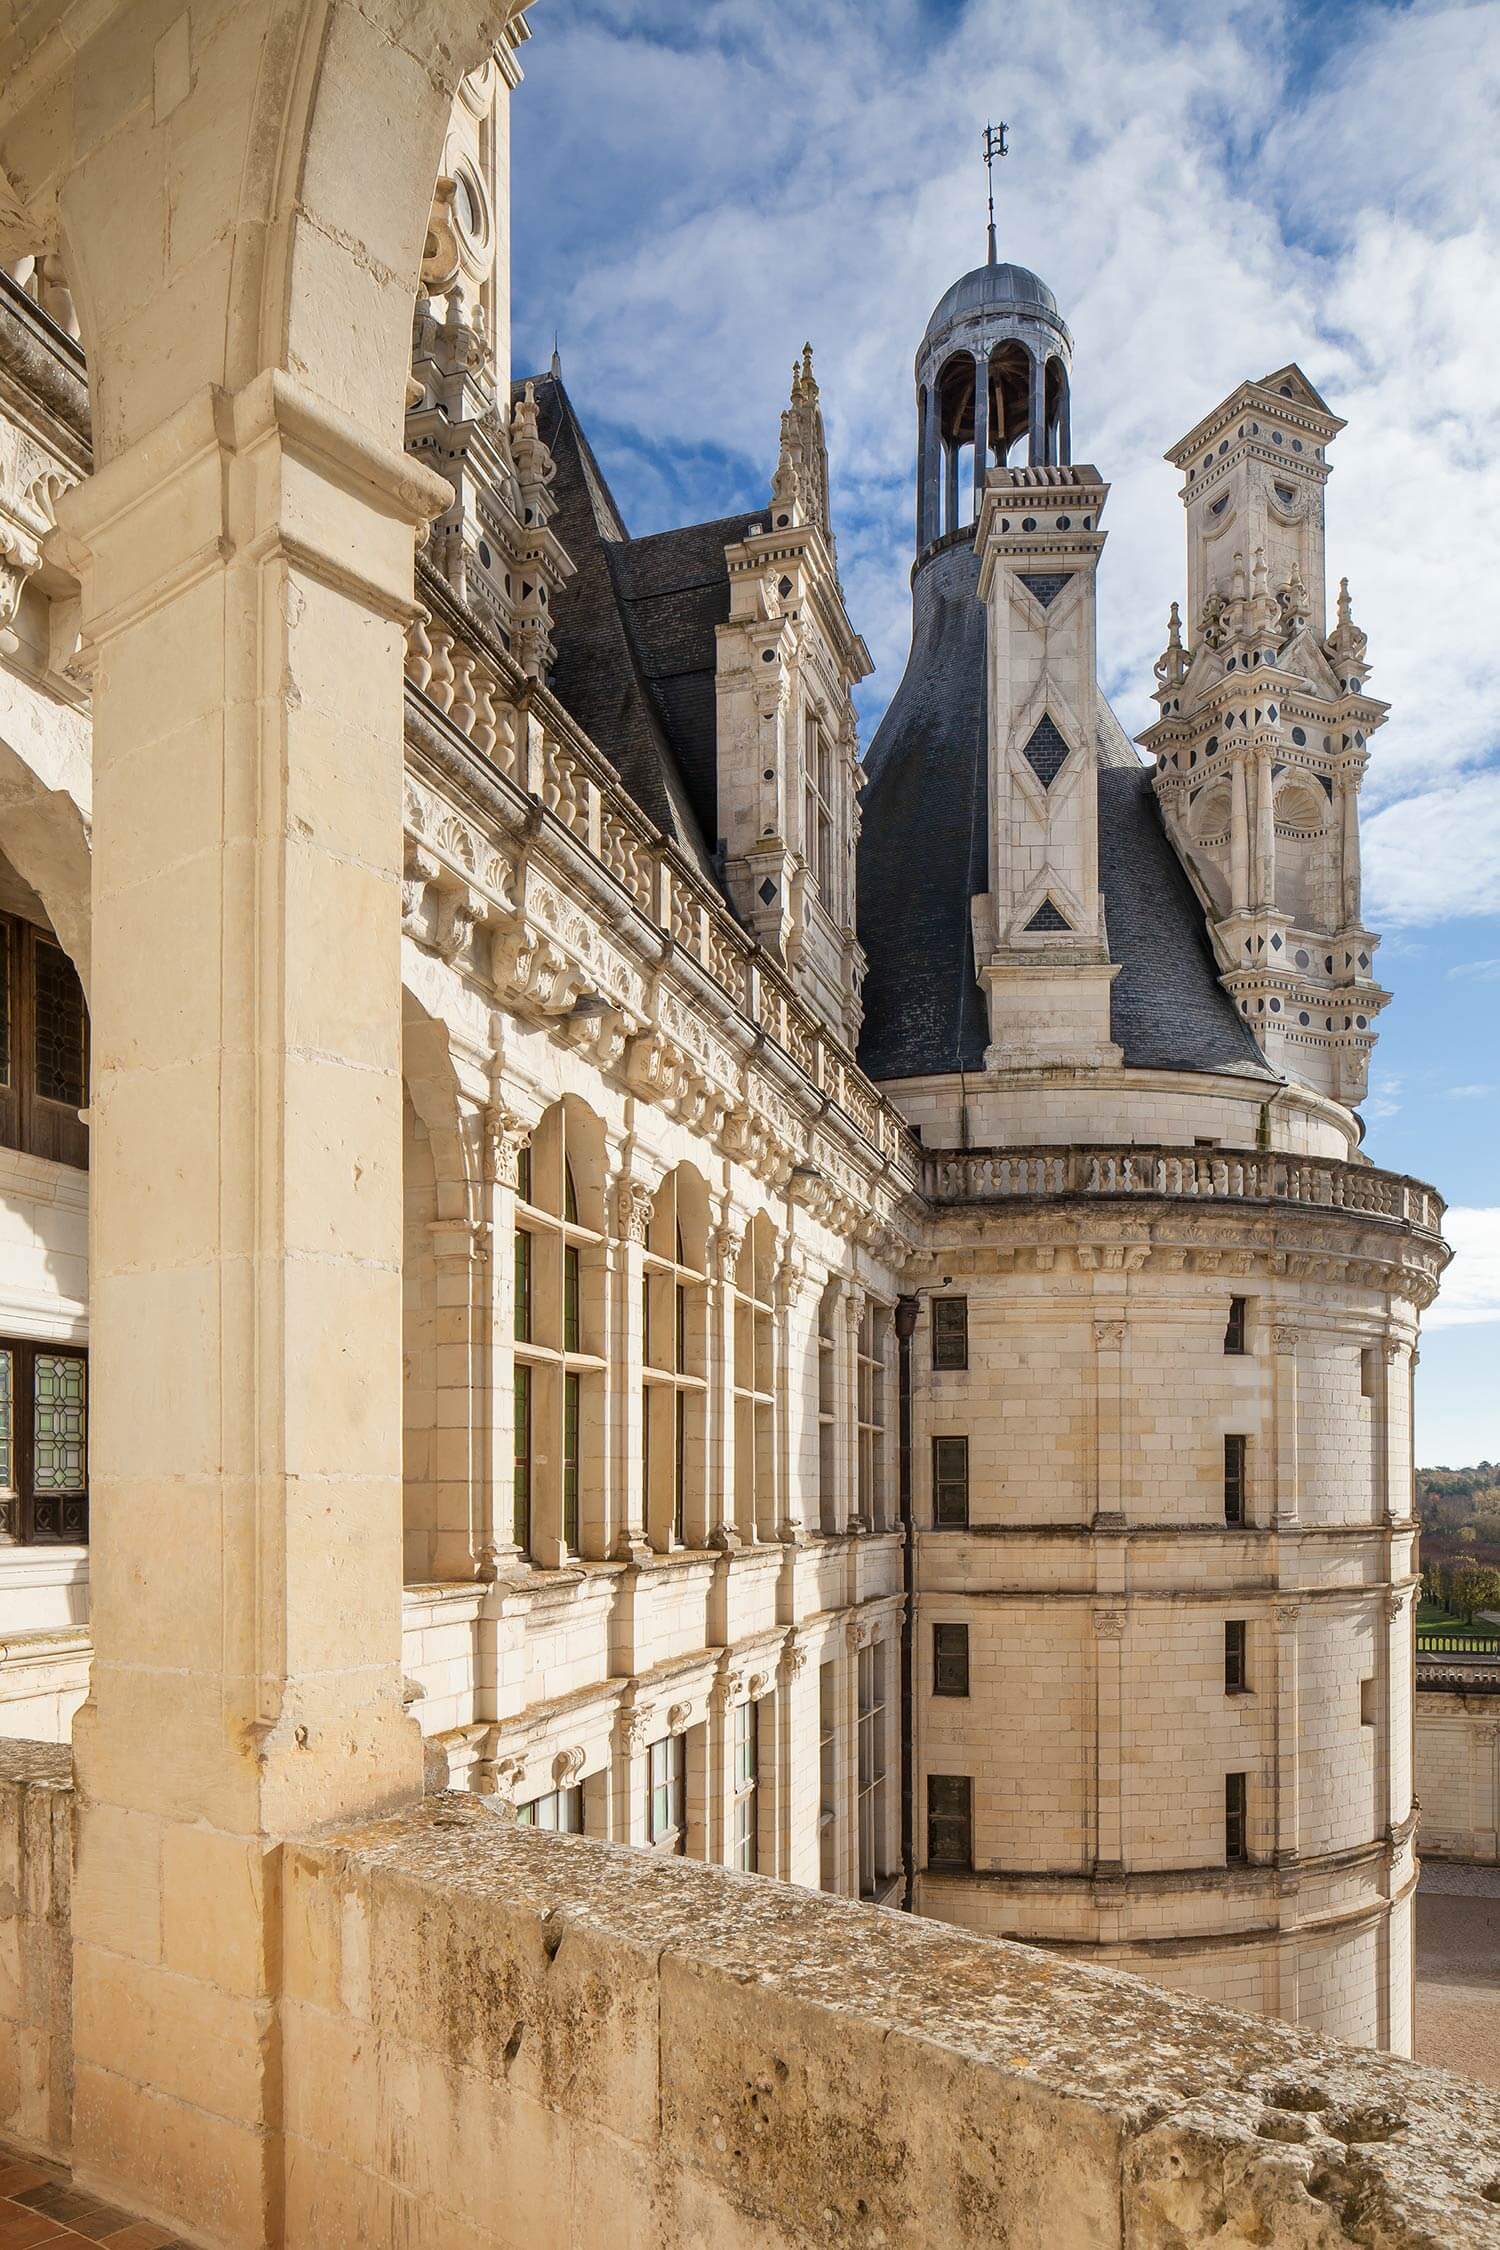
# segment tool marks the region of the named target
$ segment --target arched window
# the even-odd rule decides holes
[[[583,1106],[567,1099],[545,1113],[518,1161],[514,1263],[515,1447],[514,1538],[539,1563],[554,1565],[587,1552],[603,1555],[602,1470],[604,1361],[602,1355],[604,1272],[602,1127]]]
[[[707,1191],[704,1182],[690,1167],[680,1166],[661,1183],[648,1226],[642,1277],[642,1485],[647,1538],[660,1553],[685,1545],[702,1545],[707,1538],[704,1416],[705,1412]]]
[[[776,1253],[775,1232],[770,1220],[760,1214],[747,1229],[737,1263],[732,1292],[734,1328],[735,1522],[742,1541],[772,1540],[777,1536],[775,1472],[776,1440],[774,1274]]]

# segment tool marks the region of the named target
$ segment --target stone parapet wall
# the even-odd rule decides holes
[[[1500,1663],[1418,1660],[1415,1737],[1416,1784],[1421,1803],[1420,1849],[1424,1858],[1442,1858],[1500,1864]]]
[[[445,1796],[393,1819],[288,1848],[285,2028],[288,2250],[353,2240],[401,2240],[459,2250],[710,2242],[766,2250],[821,2243],[1009,2245],[1011,2250],[1171,2250],[1223,2241],[1397,2250],[1500,2247],[1500,2097],[1432,2070],[1382,2059],[1032,1952],[680,1861],[512,1828],[468,1797]]]
[[[71,1902],[73,1851],[73,1790],[70,1751],[36,1742],[0,1741],[0,2138],[32,2151],[64,2155],[71,2143],[72,2085],[72,2003]]]

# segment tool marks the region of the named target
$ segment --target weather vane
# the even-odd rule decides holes
[[[1008,154],[1007,124],[1003,122],[997,126],[987,124],[983,132],[983,147],[988,179],[988,258],[991,265],[997,262],[997,252],[994,207],[994,163],[997,156],[1002,158]]]

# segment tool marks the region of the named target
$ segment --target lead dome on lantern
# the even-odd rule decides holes
[[[980,265],[952,284],[937,304],[926,326],[924,344],[950,326],[983,311],[1011,309],[1019,312],[1040,313],[1061,324],[1057,301],[1048,287],[1030,268],[1006,262]]]

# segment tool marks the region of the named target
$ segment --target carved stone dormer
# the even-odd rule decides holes
[[[795,367],[768,511],[725,555],[730,582],[730,619],[717,628],[717,748],[719,820],[730,899],[759,940],[788,967],[809,1005],[852,1046],[860,1028],[864,955],[856,937],[854,872],[861,773],[852,689],[872,669],[868,651],[849,621],[838,576],[828,506],[828,462],[810,346]]]
[[[1325,635],[1323,498],[1329,443],[1343,426],[1296,367],[1238,388],[1167,456],[1183,473],[1188,536],[1188,616],[1196,622],[1196,644],[1185,649],[1174,603],[1166,649],[1156,667],[1158,719],[1139,739],[1156,760],[1155,785],[1167,825],[1208,911],[1223,983],[1273,1066],[1351,1106],[1364,1094],[1375,1016],[1389,999],[1372,974],[1377,941],[1362,921],[1358,797],[1373,735],[1388,707],[1367,694],[1367,638],[1353,620],[1347,580],[1341,582],[1334,629]]]

